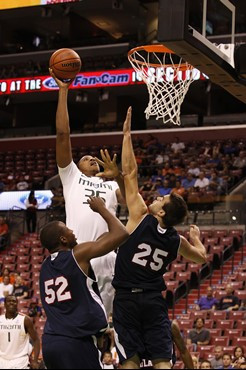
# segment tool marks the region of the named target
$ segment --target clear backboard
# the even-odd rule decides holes
[[[158,30],[158,41],[175,52],[178,55],[205,74],[208,75],[211,81],[221,86],[231,94],[246,104],[246,80],[244,75],[246,68],[246,46],[242,44],[237,45],[235,42],[235,24],[236,10],[234,5],[228,0],[160,0]]]

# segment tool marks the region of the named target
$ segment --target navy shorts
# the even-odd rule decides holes
[[[97,349],[96,342],[96,338],[92,337],[78,338],[74,338],[52,335],[44,334],[42,338],[42,349],[44,362],[47,369],[101,369],[102,367],[100,360],[101,352]]]
[[[141,360],[146,359],[150,360],[161,359],[172,360],[173,344],[171,332],[171,323],[168,316],[168,310],[166,302],[160,292],[149,291],[137,292],[132,292],[129,290],[118,290],[115,296],[113,310],[113,318],[115,333],[115,337],[117,350],[121,363],[137,354]]]

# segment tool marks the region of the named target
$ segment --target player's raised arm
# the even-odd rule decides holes
[[[131,126],[132,108],[130,107],[127,112],[127,115],[124,123],[123,130],[124,138],[123,136],[122,157],[122,169],[124,176],[125,187],[126,201],[129,212],[129,219],[127,227],[130,232],[141,219],[143,215],[147,214],[147,207],[142,197],[139,193],[138,182],[138,169],[134,153],[131,136]]]
[[[49,69],[50,73],[55,80],[59,88],[59,92],[57,109],[56,116],[56,157],[57,163],[59,167],[64,168],[68,166],[72,161],[72,154],[70,136],[69,116],[68,113],[67,102],[68,90],[72,80],[66,83],[61,81],[62,80],[57,79],[52,70],[53,69]]]
[[[180,244],[179,253],[181,255],[185,258],[196,263],[206,263],[207,261],[206,249],[200,240],[200,232],[199,228],[195,225],[191,225],[190,228],[190,238],[193,244],[193,245],[190,244],[187,240],[187,239],[182,236],[181,235],[181,240]]]
[[[91,259],[102,256],[117,248],[127,239],[129,235],[126,229],[122,223],[109,211],[107,209],[104,202],[101,198],[91,197],[89,201],[90,206],[93,211],[99,213],[107,223],[109,231],[101,236],[97,241],[79,244],[74,247],[74,255],[77,261],[85,273],[88,269],[89,265]]]

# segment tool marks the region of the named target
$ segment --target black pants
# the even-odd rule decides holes
[[[37,217],[36,212],[31,211],[33,212],[26,211],[26,221],[28,233],[34,233],[36,231],[36,227]]]

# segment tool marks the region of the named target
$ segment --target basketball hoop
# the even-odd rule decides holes
[[[171,50],[160,44],[154,44],[134,48],[128,52],[128,58],[137,75],[137,79],[142,80],[146,83],[149,94],[149,100],[148,107],[145,109],[146,119],[148,119],[152,116],[156,116],[156,120],[162,118],[164,123],[170,122],[176,125],[180,125],[180,109],[190,85],[194,80],[196,70],[187,62],[177,55]]]

